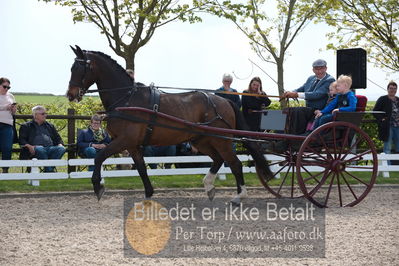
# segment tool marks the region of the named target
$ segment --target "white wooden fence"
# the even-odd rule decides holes
[[[88,178],[91,177],[92,172],[84,171],[73,172],[69,173],[65,172],[43,173],[39,171],[40,167],[51,166],[62,167],[73,166],[85,166],[94,164],[94,159],[81,159],[59,160],[41,160],[33,159],[31,160],[0,160],[0,167],[31,167],[31,173],[0,173],[0,180],[28,180],[33,185],[40,185],[39,180],[48,179]],[[154,163],[156,164],[163,163],[195,163],[212,162],[208,156],[177,156],[175,157],[146,157],[144,161],[148,164]],[[178,175],[201,174],[205,174],[209,171],[209,167],[205,168],[182,168],[160,169],[148,169],[149,176],[156,175],[160,176],[165,175]],[[389,177],[389,172],[395,171],[399,171],[399,165],[388,165],[387,160],[399,160],[399,154],[386,154],[382,153],[378,154],[379,166],[379,171],[385,177]],[[106,170],[104,167],[101,172],[103,177],[139,176],[138,170]],[[109,158],[103,164],[103,166],[110,165],[114,165],[133,164],[133,160],[127,157],[125,158]],[[231,173],[231,169],[223,165],[218,173],[223,175]],[[282,157],[274,155],[266,154],[266,158],[270,161],[279,161]],[[243,173],[255,173],[255,167],[250,167],[244,166]],[[251,160],[253,158],[247,155],[238,155],[239,159],[243,162]],[[321,171],[321,167],[306,167],[311,171]],[[275,172],[279,166],[272,166],[271,170]],[[368,155],[370,158],[363,159],[371,159],[370,155]]]

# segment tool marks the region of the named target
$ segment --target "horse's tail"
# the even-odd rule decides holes
[[[268,181],[273,178],[273,174],[270,169],[268,163],[265,158],[262,151],[261,147],[256,142],[248,141],[242,141],[243,145],[248,151],[253,158],[255,162],[255,166],[256,168],[257,174],[263,176],[264,179]],[[236,104],[231,101],[228,101],[234,110],[236,119],[236,128],[240,130],[250,130],[245,120],[243,115],[240,111]]]

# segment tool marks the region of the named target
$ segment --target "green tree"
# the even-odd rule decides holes
[[[220,4],[217,0],[211,4],[204,4],[202,8],[206,8],[208,12],[218,16],[223,17],[233,22],[248,38],[251,46],[261,60],[267,63],[271,63],[276,66],[278,91],[280,96],[284,93],[284,63],[288,50],[296,38],[300,33],[314,18],[323,1],[299,0],[276,0],[272,1],[262,0],[250,0],[246,3],[241,3],[237,4],[227,0]]]
[[[201,21],[201,18],[195,15],[195,8],[187,4],[179,4],[178,0],[175,1],[169,0],[69,0],[41,0],[47,2],[52,2],[62,6],[71,7],[74,22],[90,22],[95,24],[105,36],[109,45],[114,52],[125,60],[126,64],[126,68],[135,69],[135,56],[139,49],[149,42],[153,35],[156,29],[169,23],[178,20],[192,23]]]
[[[329,33],[328,36],[330,40],[336,40],[335,44],[331,43],[328,46],[329,49],[341,49],[351,47],[361,47],[368,51],[368,57],[370,61],[374,62],[376,66],[390,70],[395,72],[399,71],[399,5],[397,0],[328,0],[323,7],[324,12],[320,12],[320,17],[318,21],[324,21],[329,25],[335,27],[336,31]]]

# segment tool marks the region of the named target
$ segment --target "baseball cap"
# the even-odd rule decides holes
[[[327,62],[326,61],[322,59],[317,59],[319,60],[314,61],[312,65],[312,67],[322,67],[327,66]]]

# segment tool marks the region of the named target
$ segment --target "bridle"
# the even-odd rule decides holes
[[[76,64],[81,68],[83,65],[83,72],[82,79],[78,82],[76,82],[72,80],[69,81],[69,86],[75,86],[79,88],[79,92],[78,93],[79,97],[83,97],[83,96],[88,90],[89,89],[84,87],[85,77],[88,72],[91,71],[91,64],[90,66],[91,61],[89,59],[85,59],[75,58],[75,64]]]

